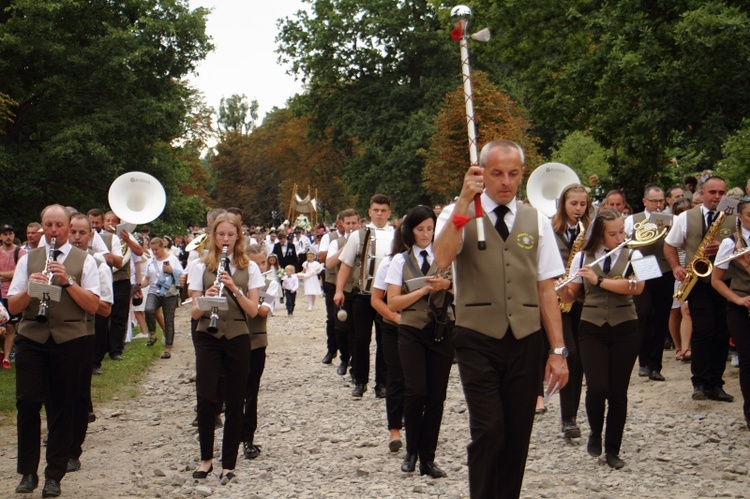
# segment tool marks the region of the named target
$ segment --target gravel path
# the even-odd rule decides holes
[[[196,467],[199,454],[196,429],[189,425],[194,417],[193,351],[189,336],[188,307],[178,309],[176,349],[171,360],[158,361],[145,380],[138,398],[95,408],[99,419],[90,426],[80,471],[66,476],[62,483],[63,497],[264,497],[468,497],[468,484],[465,447],[468,442],[468,415],[456,368],[452,370],[436,461],[449,477],[437,480],[399,471],[404,449],[393,455],[388,450],[384,400],[375,399],[371,384],[363,399],[353,399],[348,381],[320,362],[325,351],[324,310],[306,311],[301,306],[291,319],[282,312],[270,319],[268,357],[260,393],[259,428],[255,442],[263,448],[259,459],[238,461],[236,480],[221,487],[214,476],[204,481],[192,480],[190,472]],[[585,445],[588,429],[582,403],[579,419],[585,438],[566,443],[559,433],[559,404],[555,396],[548,413],[536,419],[522,495],[526,497],[570,498],[649,497],[657,498],[750,497],[750,432],[744,427],[737,369],[727,366],[725,390],[736,397],[735,403],[695,402],[690,399],[689,365],[672,360],[673,352],[665,352],[665,383],[650,382],[634,374],[631,380],[629,411],[621,456],[628,466],[616,472],[586,454]],[[0,495],[10,498],[17,483],[15,425],[5,425],[0,440]],[[216,458],[220,456],[221,433],[217,431]],[[42,496],[39,488],[33,496]]]

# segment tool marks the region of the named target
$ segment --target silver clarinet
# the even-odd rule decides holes
[[[36,319],[37,323],[45,323],[48,321],[49,303],[49,293],[44,293],[40,303]],[[54,276],[49,270],[49,265],[54,259],[53,255],[56,247],[56,238],[52,236],[50,243],[50,247],[44,269],[43,274],[48,277],[47,285],[52,285],[52,283]]]
[[[218,268],[217,267],[216,279],[213,286],[219,285],[219,289],[217,297],[221,297],[225,286],[223,282],[221,282],[221,276],[224,271],[225,273],[228,250],[228,246],[223,246],[223,247]],[[212,334],[216,334],[218,331],[219,306],[215,306],[211,308],[210,322],[207,331]]]

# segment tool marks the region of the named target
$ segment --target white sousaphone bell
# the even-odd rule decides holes
[[[528,199],[532,206],[549,218],[553,217],[557,211],[557,202],[564,188],[571,184],[580,183],[580,179],[573,169],[564,164],[555,162],[546,163],[536,168],[531,174],[528,180],[526,189]]]
[[[117,236],[122,229],[130,231],[134,229],[133,224],[146,224],[158,218],[166,206],[166,193],[161,183],[152,175],[138,171],[131,171],[120,176],[109,186],[108,201],[111,209],[123,223],[117,226]],[[127,245],[123,251],[123,267],[130,261],[131,252]]]

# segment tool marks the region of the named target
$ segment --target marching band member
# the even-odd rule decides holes
[[[717,292],[710,284],[710,276],[698,279],[692,290],[687,301],[693,323],[693,333],[691,343],[692,357],[691,368],[693,389],[692,400],[711,400],[732,402],[734,397],[723,390],[723,378],[728,352],[729,333],[726,320],[726,299]],[[734,232],[736,221],[735,215],[727,216],[716,233],[716,237],[702,248],[705,235],[718,216],[716,210],[726,191],[726,183],[722,178],[715,176],[705,180],[701,186],[699,193],[702,199],[702,204],[682,213],[674,219],[672,227],[665,239],[664,254],[671,267],[676,280],[682,282],[687,276],[686,268],[680,265],[677,249],[685,247],[686,253],[686,262],[691,262],[699,249],[703,250],[705,257],[713,260],[722,240]]]
[[[711,278],[711,285],[727,300],[726,317],[728,327],[735,344],[739,358],[740,380],[740,386],[743,397],[743,410],[746,423],[750,430],[750,293],[750,257],[746,254],[726,263],[714,266]],[[738,225],[737,232],[734,238],[725,238],[722,242],[716,256],[717,261],[727,257],[736,251],[746,248],[750,245],[750,198],[745,198],[739,202],[737,210]],[[731,284],[727,285],[724,280],[727,269],[731,266],[733,270]]]
[[[407,444],[406,455],[401,467],[403,472],[413,472],[418,458],[420,475],[430,475],[433,479],[447,476],[434,462],[450,371],[454,355],[452,330],[444,337],[436,335],[436,324],[430,320],[431,302],[440,307],[451,297],[445,293],[451,286],[451,280],[435,274],[437,270],[432,261],[432,243],[436,218],[432,209],[426,206],[418,206],[408,213],[400,227],[405,246],[412,248],[407,255],[400,253],[393,255],[386,279],[388,286],[388,306],[390,310],[401,314],[398,330],[398,348],[406,389],[404,397],[404,422]],[[412,290],[408,285],[408,280],[427,276],[426,285]]]
[[[567,384],[560,392],[560,405],[562,429],[565,438],[578,438],[582,435],[576,421],[580,400],[583,376],[583,369],[580,358],[578,343],[578,332],[582,308],[582,301],[576,300],[569,306],[569,310],[562,313],[562,321],[564,342],[568,350],[568,358],[569,380]],[[552,219],[552,223],[558,248],[563,262],[572,262],[571,258],[574,246],[582,247],[585,233],[590,223],[589,212],[589,198],[586,190],[581,184],[571,184],[563,189],[559,197],[558,210]]]
[[[401,434],[404,412],[404,381],[398,346],[398,327],[402,313],[391,311],[385,300],[388,286],[386,282],[386,278],[393,256],[408,249],[404,244],[401,230],[397,228],[394,233],[391,254],[383,260],[378,267],[374,280],[371,298],[371,305],[377,311],[376,321],[380,322],[382,330],[382,346],[387,370],[386,381],[386,405],[387,421],[389,432],[389,450],[395,453],[402,447]]]
[[[267,341],[267,316],[273,315],[276,297],[279,289],[279,285],[275,274],[267,277],[263,286],[259,290],[259,297],[258,314],[249,320],[251,355],[244,410],[244,417],[242,441],[245,458],[254,460],[260,453],[260,446],[254,444],[254,435],[257,428],[257,406],[260,381],[265,365]],[[267,269],[267,256],[263,247],[258,244],[244,247],[249,258],[258,265],[261,273],[265,273]]]
[[[225,372],[225,418],[222,451],[222,472],[219,477],[220,484],[227,484],[233,479],[239,445],[242,436],[243,420],[243,405],[250,366],[251,352],[251,340],[246,317],[254,317],[258,314],[259,288],[263,288],[264,280],[256,263],[249,260],[244,251],[244,242],[241,236],[241,225],[235,215],[227,213],[218,216],[210,230],[206,243],[207,252],[192,270],[188,279],[192,305],[192,318],[199,320],[194,337],[196,361],[196,387],[198,402],[198,421],[201,463],[193,473],[194,478],[205,479],[212,470],[214,436],[220,373]],[[222,290],[226,296],[229,310],[219,311],[218,332],[213,334],[208,331],[210,320],[209,312],[200,311],[197,299],[202,296],[217,297]],[[221,261],[222,250],[225,245],[228,249],[227,254],[228,264]],[[223,270],[217,278],[217,271]]]
[[[596,457],[602,453],[602,435],[605,419],[605,405],[608,405],[604,450],[607,464],[612,468],[619,469],[625,465],[619,455],[627,412],[627,394],[630,377],[640,344],[637,325],[637,317],[631,296],[642,292],[645,283],[626,278],[631,254],[630,249],[619,249],[609,256],[595,269],[588,264],[624,242],[624,220],[616,210],[604,209],[598,213],[592,225],[589,238],[582,251],[574,256],[571,273],[577,273],[579,277],[559,291],[561,297],[568,302],[575,300],[583,288],[584,300],[579,333],[579,349],[587,383],[586,401],[585,405],[591,431],[588,441],[587,449],[590,455]]]
[[[40,458],[41,427],[40,410],[44,403],[48,424],[47,464],[45,471],[44,497],[60,496],[60,483],[66,472],[72,439],[72,430],[83,371],[92,365],[83,358],[85,338],[88,334],[86,316],[96,312],[99,306],[100,282],[94,258],[69,244],[70,215],[62,205],[50,205],[42,211],[41,218],[46,241],[55,240],[55,248],[49,248],[47,243],[29,252],[19,260],[9,292],[9,312],[13,314],[24,313],[16,338],[16,382],[18,417],[18,471],[23,477],[15,493],[30,493],[38,487],[37,470]],[[50,304],[46,323],[35,320],[41,302],[27,293],[30,281],[47,284],[50,278],[45,270],[53,277],[52,284],[63,287],[60,302]]]
[[[438,222],[434,247],[434,264],[440,269],[447,269],[453,262],[456,287],[456,355],[469,413],[472,440],[468,447],[469,485],[471,497],[519,497],[533,422],[539,375],[538,362],[543,343],[540,318],[543,322],[551,348],[544,377],[551,387],[563,388],[567,381],[568,374],[559,307],[554,288],[554,279],[565,272],[555,243],[551,222],[534,209],[517,203],[516,196],[524,173],[524,154],[520,146],[512,141],[498,140],[485,145],[480,155],[478,167],[471,167],[464,177],[461,193],[455,204],[443,208]],[[484,212],[488,251],[478,250],[477,226],[468,214],[478,193]],[[528,285],[531,278],[537,285]]]
[[[664,240],[660,239],[653,244],[644,247],[640,252],[644,255],[654,255],[657,259],[662,276],[645,282],[644,293],[633,297],[638,317],[638,325],[641,341],[641,345],[639,353],[639,376],[646,377],[653,381],[666,381],[661,373],[665,339],[666,334],[669,330],[669,317],[671,310],[675,280],[670,267],[664,255]],[[643,202],[645,207],[644,211],[628,217],[625,221],[625,233],[632,237],[634,225],[650,219],[652,213],[662,212],[665,206],[665,196],[663,190],[655,185],[648,185],[644,192]]]
[[[361,228],[357,231],[352,233],[339,256],[341,265],[338,271],[334,303],[339,306],[343,306],[345,301],[344,291],[351,290],[352,302],[351,318],[354,332],[354,344],[350,343],[352,359],[352,373],[355,385],[351,395],[355,397],[362,397],[367,388],[370,368],[370,348],[375,312],[370,303],[370,290],[365,288],[365,283],[359,283],[360,266],[369,256],[362,253],[366,228]],[[384,255],[390,248],[393,236],[393,228],[389,223],[391,212],[391,201],[389,197],[381,194],[375,194],[370,200],[369,214],[371,221],[368,226],[375,240],[370,244],[385,245]],[[386,398],[386,369],[381,346],[381,335],[380,326],[375,322],[376,340],[375,393],[377,398]]]

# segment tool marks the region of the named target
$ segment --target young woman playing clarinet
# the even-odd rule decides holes
[[[243,409],[251,355],[251,346],[247,317],[255,317],[258,312],[259,290],[265,283],[257,264],[249,260],[245,252],[239,219],[234,214],[226,213],[218,216],[206,240],[207,252],[191,272],[189,277],[193,319],[198,319],[194,342],[196,357],[196,384],[201,462],[193,474],[194,478],[205,479],[213,469],[212,463],[219,374],[225,372],[225,418],[222,451],[222,471],[218,478],[222,485],[229,483],[233,478],[243,427]],[[218,319],[210,319],[214,311],[201,311],[198,306],[198,297],[216,297],[221,295],[226,298],[228,310],[218,310]]]

